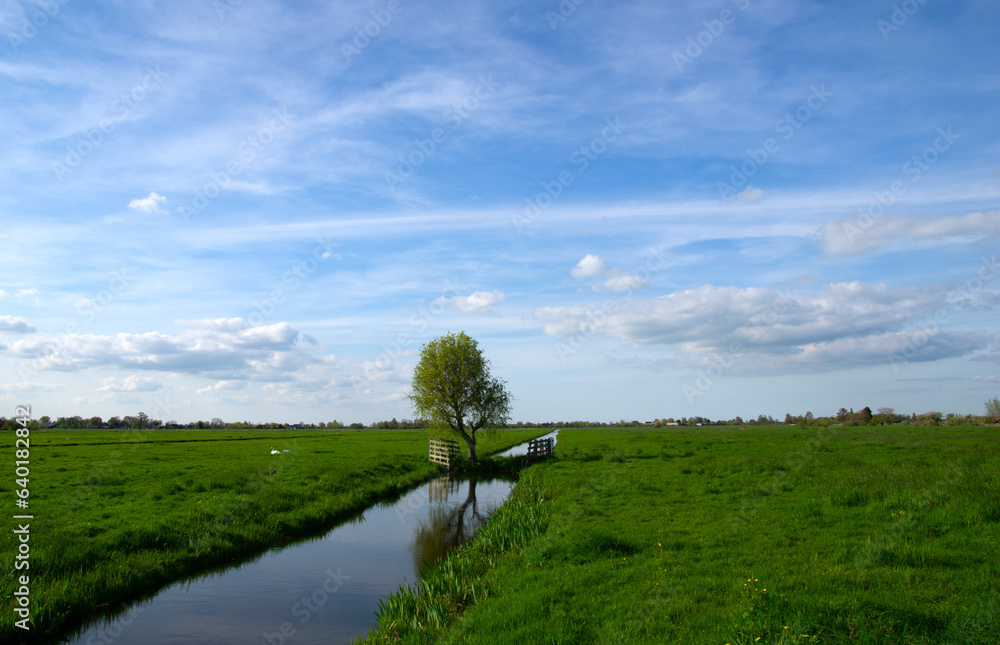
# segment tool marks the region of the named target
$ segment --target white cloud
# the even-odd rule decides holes
[[[576,279],[595,278],[608,276],[603,282],[593,285],[592,289],[596,291],[611,291],[615,292],[632,291],[649,286],[647,282],[638,275],[624,272],[619,269],[610,266],[600,257],[593,254],[588,254],[579,261],[570,272]]]
[[[446,305],[452,306],[466,313],[471,313],[484,311],[488,310],[498,303],[505,299],[505,294],[499,290],[475,292],[467,296],[455,296],[451,298],[439,297],[436,301]]]
[[[612,270],[613,275],[603,282],[602,285],[593,287],[596,290],[613,291],[618,293],[632,291],[647,287],[648,283],[638,275],[621,272],[617,270]]]
[[[903,363],[934,361],[968,354],[982,347],[985,338],[977,334],[964,334],[932,330],[904,330],[859,337],[844,337],[829,341],[803,344],[787,362],[813,371],[857,367],[880,364],[897,368]]]
[[[223,391],[231,391],[242,390],[246,388],[248,384],[244,381],[238,380],[223,380],[214,384],[197,390],[197,393],[202,394],[211,394]]]
[[[298,371],[319,360],[302,349],[299,330],[284,322],[254,327],[241,318],[178,321],[187,329],[176,335],[155,332],[108,335],[68,335],[20,339],[11,345],[10,354],[31,362],[36,369],[74,371],[94,367],[114,367],[126,369],[209,375],[231,378],[235,375],[262,380],[289,380]]]
[[[134,375],[131,375],[121,380],[115,377],[103,378],[101,386],[96,390],[99,392],[149,392],[159,390],[163,388],[163,384],[151,377],[141,377]]]
[[[0,332],[21,333],[33,333],[37,331],[36,328],[23,319],[13,317],[8,315],[0,316]]]
[[[364,381],[369,383],[378,382],[404,383],[408,381],[412,374],[412,365],[399,363],[399,361],[391,361],[381,359],[373,361],[366,361],[361,363],[361,372]],[[397,358],[415,356],[416,352],[412,350],[403,350]]]
[[[160,195],[155,192],[151,192],[148,197],[134,199],[129,202],[128,207],[137,211],[149,214],[163,214],[166,212],[160,208],[160,205],[166,203],[166,198]]]
[[[820,369],[875,362],[887,363],[889,353],[901,350],[908,339],[916,344],[907,354],[914,360],[930,360],[966,354],[987,343],[979,334],[907,329],[934,317],[935,313],[953,308],[943,287],[893,289],[885,285],[853,283],[827,283],[820,292],[777,292],[770,289],[703,286],[642,301],[626,299],[584,306],[536,309],[535,316],[546,321],[544,333],[561,337],[601,335],[643,345],[675,345],[680,358],[694,363],[741,348],[736,354],[754,356],[767,363],[801,370],[806,364]],[[994,307],[1000,304],[1000,298],[992,297],[983,300]],[[929,336],[921,342],[914,341],[922,335]]]
[[[725,201],[749,204],[758,202],[762,200],[766,193],[764,190],[748,185],[746,189],[737,194],[731,196]]]
[[[863,217],[828,222],[821,229],[824,248],[827,254],[834,255],[855,254],[865,252],[903,240],[933,240],[937,242],[964,241],[968,238],[980,239],[1000,228],[1000,210],[976,212],[961,216],[937,217]]]
[[[578,279],[597,276],[601,275],[607,271],[607,266],[601,258],[592,254],[587,254],[584,258],[579,261],[575,267],[571,270],[571,274]]]

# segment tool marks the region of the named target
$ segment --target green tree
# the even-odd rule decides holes
[[[445,427],[465,441],[470,462],[476,464],[476,432],[481,429],[492,433],[506,424],[510,417],[512,397],[506,390],[504,381],[491,375],[488,361],[484,357],[476,341],[464,333],[443,336],[429,342],[422,348],[419,362],[414,371],[412,392],[409,396],[419,417],[428,419],[438,428]]]
[[[985,404],[986,416],[992,419],[993,423],[1000,421],[1000,398],[994,396],[992,400],[987,400]]]

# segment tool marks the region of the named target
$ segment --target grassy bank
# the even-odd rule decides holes
[[[181,431],[132,432],[33,431],[30,484],[31,542],[30,560],[32,631],[27,634],[13,626],[14,614],[9,609],[0,616],[0,642],[16,642],[26,636],[37,639],[183,577],[260,553],[268,548],[324,530],[375,501],[395,495],[439,470],[427,460],[427,435],[422,431]],[[4,573],[0,589],[10,605],[15,585],[16,536],[9,532],[0,542],[0,559]],[[499,451],[544,433],[539,430],[510,430],[480,441],[482,453]],[[14,475],[0,479],[0,496],[13,499]],[[272,446],[290,453],[269,454]]]
[[[379,630],[365,642],[462,643],[997,643],[1000,632],[1000,433],[993,427],[802,428],[784,426],[741,431],[737,428],[641,430],[562,430],[554,459],[525,470],[512,503],[469,545],[440,564],[417,593],[404,591],[385,601]]]

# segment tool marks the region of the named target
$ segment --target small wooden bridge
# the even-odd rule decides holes
[[[457,440],[441,439],[430,438],[429,443],[429,461],[436,463],[441,464],[450,469],[453,460],[459,456],[459,445]]]
[[[529,463],[534,460],[545,458],[552,456],[554,441],[552,437],[546,438],[537,438],[530,441],[527,450],[526,459]]]

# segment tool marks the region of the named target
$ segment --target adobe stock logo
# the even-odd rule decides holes
[[[66,153],[62,160],[53,162],[51,168],[58,181],[63,181],[64,177],[80,167],[86,158],[100,148],[107,137],[115,131],[119,123],[124,121],[169,75],[160,69],[160,64],[145,67],[145,76],[127,92],[122,93],[111,105],[111,116],[102,118],[95,127],[85,129],[81,138],[74,144],[66,145]]]
[[[717,18],[702,21],[704,29],[689,37],[683,50],[674,51],[672,58],[678,72],[684,73],[686,66],[690,65],[720,38],[725,31],[727,26],[735,22],[738,14],[727,8],[720,11]],[[737,5],[741,12],[750,7],[750,0],[732,0],[733,4]]]
[[[402,6],[400,0],[390,0],[384,9],[370,11],[372,19],[360,26],[355,26],[355,36],[351,42],[341,43],[340,48],[344,58],[350,61],[352,56],[357,56],[366,48],[382,33],[383,29],[389,26],[402,11]]]
[[[577,178],[572,171],[562,170],[553,180],[540,182],[543,192],[539,192],[533,197],[525,198],[525,207],[522,213],[512,215],[512,221],[518,233],[524,232],[525,228],[538,220],[544,210],[551,206],[564,192]],[[578,173],[586,172],[593,162],[608,150],[611,143],[617,141],[624,131],[618,116],[613,119],[607,118],[600,134],[576,149],[569,156],[569,162],[578,167]]]
[[[737,195],[739,191],[781,148],[781,143],[774,137],[767,137],[762,141],[761,146],[755,149],[750,148],[746,149],[746,159],[738,166],[730,166],[731,172],[728,182],[718,181],[716,185],[720,198],[724,201]],[[823,108],[834,94],[826,89],[825,83],[810,87],[810,93],[806,99],[793,110],[787,112],[774,123],[774,130],[786,141],[794,137],[799,130]]]
[[[69,0],[37,0],[38,10],[31,15],[30,20],[23,20],[22,24],[17,31],[11,31],[7,32],[8,41],[15,54],[19,54],[22,48],[39,34],[40,30],[44,29],[59,13],[62,5],[68,4]]]

